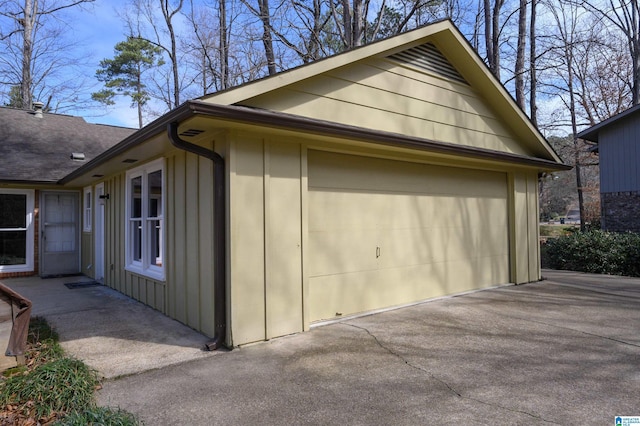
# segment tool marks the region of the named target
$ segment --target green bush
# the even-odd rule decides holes
[[[0,378],[0,424],[50,424],[74,426],[74,425],[135,426],[140,424],[133,415],[119,409],[97,407],[94,398],[94,392],[99,384],[97,373],[82,362],[73,358],[66,357],[58,341],[58,336],[43,317],[34,317],[30,320],[26,355],[26,365],[6,371]]]
[[[122,410],[105,407],[94,407],[81,412],[72,413],[56,423],[59,426],[103,426],[137,426],[140,424],[132,414]]]
[[[542,266],[546,268],[578,271],[592,273],[632,276],[640,277],[640,234],[634,233],[614,233],[596,230],[585,232],[579,232],[549,240],[543,244],[541,252],[542,256]]]
[[[4,382],[0,394],[0,403],[22,406],[25,414],[33,414],[37,419],[50,416],[53,412],[70,412],[80,410],[93,405],[93,395],[98,382],[96,373],[79,360],[68,358],[62,358],[36,367],[30,374],[17,375],[10,377]]]

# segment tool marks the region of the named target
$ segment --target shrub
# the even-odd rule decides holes
[[[56,425],[63,426],[82,426],[91,425],[95,426],[99,425],[110,426],[136,426],[140,424],[132,414],[122,410],[105,407],[94,407],[84,411],[73,413],[56,423]]]
[[[24,415],[32,416],[37,419],[49,417],[52,413],[77,411],[93,404],[93,394],[98,383],[97,374],[78,359],[62,358],[38,366],[28,374],[16,375],[8,378],[1,388],[0,401],[3,405],[17,405]]]
[[[634,276],[640,276],[640,234],[632,233],[614,233],[597,230],[593,230],[586,232],[579,232],[549,240],[543,244],[541,252],[542,256],[542,266],[546,268],[570,270],[593,273]]]

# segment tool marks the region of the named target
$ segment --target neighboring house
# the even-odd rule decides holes
[[[408,304],[439,296],[512,283],[522,283],[540,280],[538,232],[538,173],[568,169],[452,24],[444,21],[264,79],[183,104],[59,180],[63,189],[86,188],[106,201],[92,210],[93,226],[83,241],[82,271],[213,338],[211,346],[244,344],[307,330],[313,323]]]
[[[0,278],[26,276],[39,274],[43,276],[76,273],[80,273],[81,223],[79,219],[81,194],[79,188],[64,188],[56,182],[135,131],[130,129],[87,123],[83,118],[56,114],[42,113],[42,104],[36,104],[38,111],[27,111],[0,107]],[[90,232],[91,223],[86,221],[81,225]],[[85,195],[86,203],[91,203],[89,191]]]
[[[596,143],[599,157],[601,210],[601,228],[608,231],[623,232],[627,231],[640,232],[640,105],[631,108],[581,132],[577,136],[582,139]]]

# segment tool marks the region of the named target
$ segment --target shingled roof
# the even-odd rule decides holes
[[[82,117],[45,113],[39,118],[34,112],[10,108],[0,108],[0,181],[54,183],[136,131],[135,129],[88,123]],[[84,153],[85,161],[71,160],[71,153]]]

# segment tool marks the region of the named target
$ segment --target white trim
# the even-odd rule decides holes
[[[0,189],[0,194],[22,194],[26,195],[26,215],[25,228],[1,229],[5,231],[13,230],[22,231],[26,231],[26,242],[25,246],[26,256],[26,263],[17,265],[0,265],[0,272],[4,273],[15,272],[30,272],[34,271],[34,225],[35,195],[35,191],[31,189]]]
[[[105,193],[105,185],[103,181],[95,186],[95,194],[93,206],[94,206],[94,257],[93,261],[94,269],[94,278],[100,282],[104,283],[105,267],[105,213],[106,209],[105,204],[105,198],[98,198]]]
[[[92,195],[93,195],[91,186],[89,186],[84,188],[83,192],[82,205],[83,232],[92,232],[93,204]]]
[[[164,217],[166,198],[166,177],[164,160],[162,158],[126,171],[125,236],[125,259],[126,263],[125,270],[162,281],[165,279],[164,262],[162,258],[166,252],[165,245],[165,239],[166,227]],[[155,217],[148,216],[149,210],[148,175],[157,171],[161,172],[162,199],[159,207],[161,215]],[[159,220],[161,224],[160,245],[160,254],[162,266],[156,266],[157,259],[151,263],[149,227],[149,222]],[[132,207],[131,180],[140,177],[142,189],[141,196],[141,209],[140,218],[131,218]],[[140,230],[140,260],[134,260],[133,255],[133,242],[131,228],[134,223],[138,223]]]

